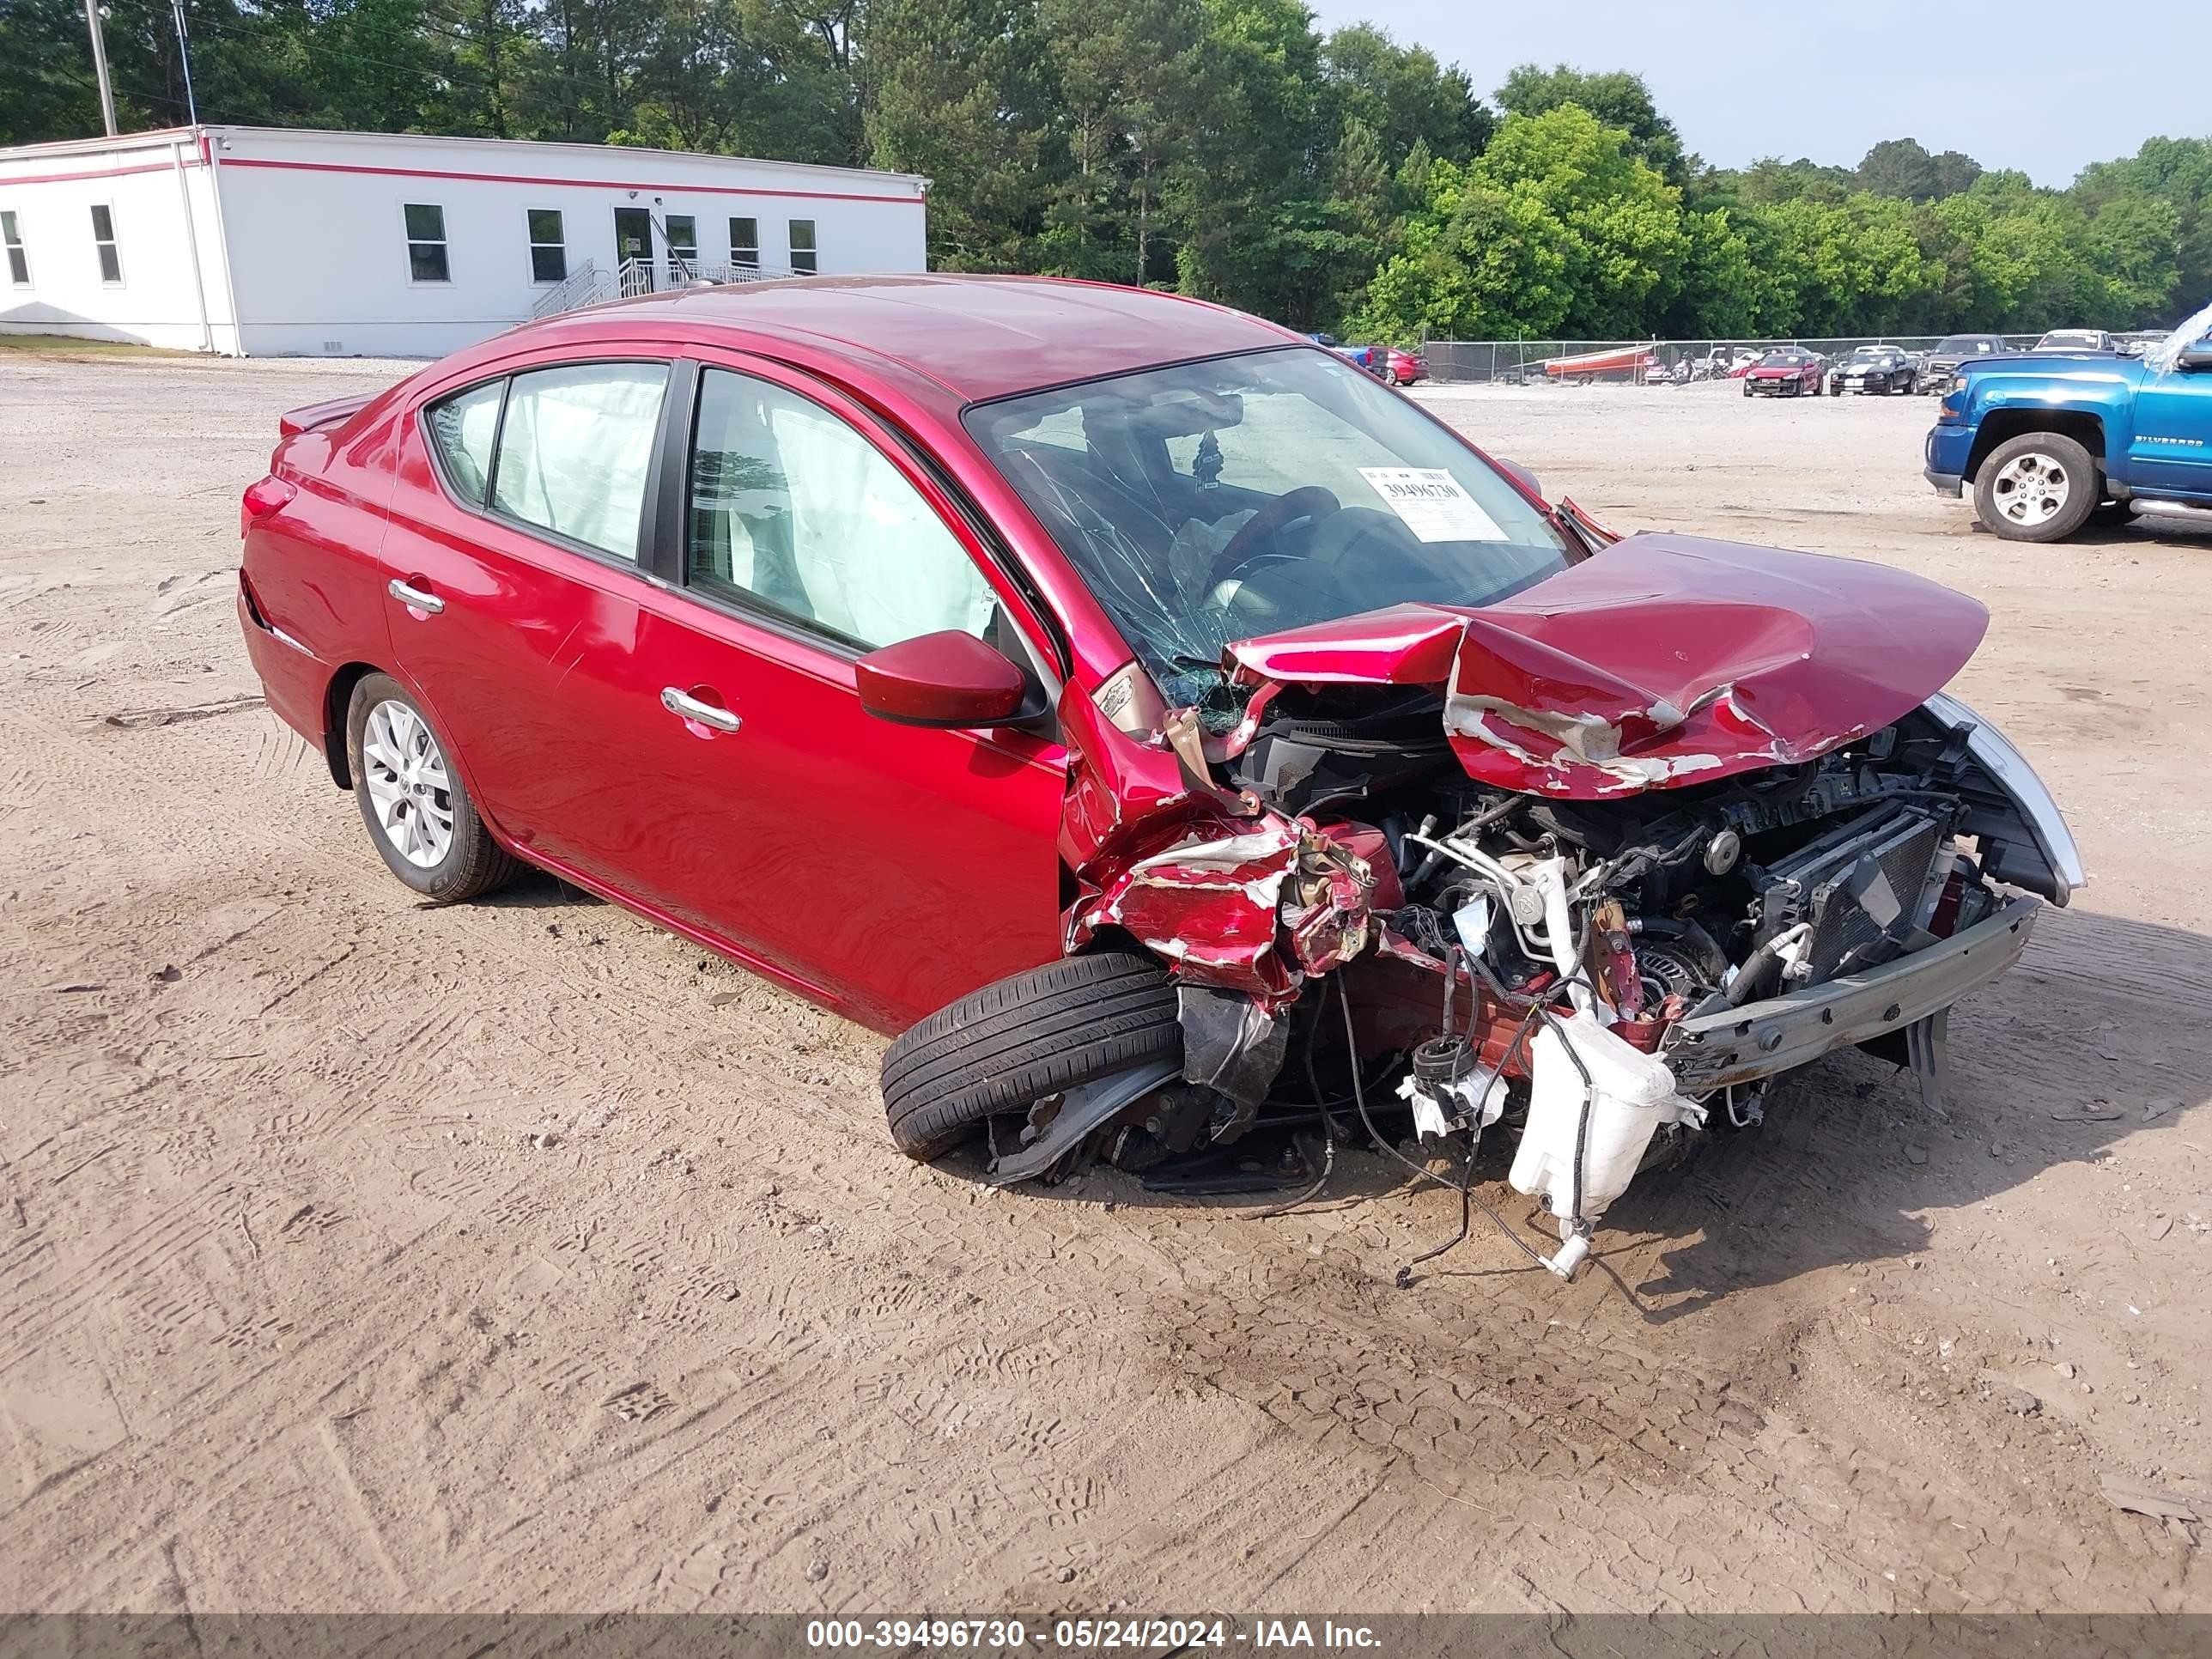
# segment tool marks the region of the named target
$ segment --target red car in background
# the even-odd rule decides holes
[[[1402,386],[1412,386],[1426,378],[1429,369],[1425,359],[1417,353],[1388,348],[1384,377],[1394,384]]]
[[[1789,396],[1822,395],[1826,362],[1814,353],[1790,347],[1765,353],[1744,376],[1744,395]]]
[[[1889,568],[1661,533],[1617,539],[1329,351],[1261,320],[1165,294],[1043,280],[907,276],[777,282],[652,295],[515,328],[375,395],[296,410],[243,505],[240,625],[272,708],[319,748],[386,865],[415,895],[459,902],[537,866],[888,1033],[883,1083],[893,1139],[918,1159],[988,1137],[993,1179],[1052,1178],[1091,1156],[1158,1180],[1254,1135],[1334,1137],[1336,1097],[1473,1150],[1486,1126],[1519,1138],[1510,1179],[1558,1218],[1565,1273],[1653,1141],[1754,1121],[1768,1080],[1838,1047],[1869,1043],[1937,1083],[1944,1010],[2018,957],[2041,896],[2062,903],[2084,878],[2063,819],[2018,751],[1942,690],[1978,645],[1987,617],[1975,601]]]

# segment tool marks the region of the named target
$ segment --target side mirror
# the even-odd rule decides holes
[[[1535,475],[1527,468],[1515,462],[1494,456],[1491,458],[1498,467],[1510,475],[1531,495],[1540,501],[1545,499]]]
[[[930,727],[962,728],[1001,725],[1042,711],[1042,696],[1033,696],[1030,678],[1008,659],[975,636],[957,630],[946,630],[906,640],[866,653],[856,662],[856,687],[863,708],[872,715],[899,724]]]
[[[2207,340],[2186,348],[2179,355],[2178,366],[2185,370],[2199,371],[2212,370],[2212,340]]]

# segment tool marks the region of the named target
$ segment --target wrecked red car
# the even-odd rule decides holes
[[[1798,347],[1771,350],[1758,360],[1743,377],[1743,396],[1822,396],[1826,364],[1823,359]]]
[[[650,296],[519,328],[376,396],[297,411],[242,507],[241,628],[272,707],[320,748],[394,874],[434,901],[482,894],[526,864],[551,871],[889,1033],[883,1081],[893,1139],[921,1159],[976,1140],[996,1181],[1053,1177],[1101,1158],[1158,1184],[1218,1191],[1322,1176],[1347,1137],[1449,1148],[1462,1191],[1487,1151],[1559,1220],[1561,1273],[1637,1170],[1699,1135],[1750,1125],[1774,1077],[1856,1043],[1940,1082],[1946,1009],[2017,959],[2042,900],[2063,904],[2085,877],[2058,809],[2017,751],[1942,689],[1979,644],[1987,618],[1975,602],[1885,567],[1656,533],[1620,540],[1333,354],[1254,318],[1144,291],[1021,279],[907,276],[796,281]]]

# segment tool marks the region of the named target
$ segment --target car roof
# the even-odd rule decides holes
[[[586,308],[516,332],[647,321],[709,339],[750,336],[790,341],[920,374],[963,403],[1211,356],[1309,343],[1309,337],[1229,308],[1161,292],[1054,278],[916,273],[896,275],[810,277],[688,289]]]

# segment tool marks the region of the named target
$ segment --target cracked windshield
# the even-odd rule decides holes
[[[1559,532],[1504,477],[1405,400],[1323,352],[1291,349],[1151,370],[986,404],[969,412],[968,424],[1081,573],[1171,705],[1197,705],[1210,726],[1233,720],[1239,701],[1224,688],[1220,659],[1227,643],[1413,601],[1475,607],[1506,597],[1564,568],[1571,556]]]

